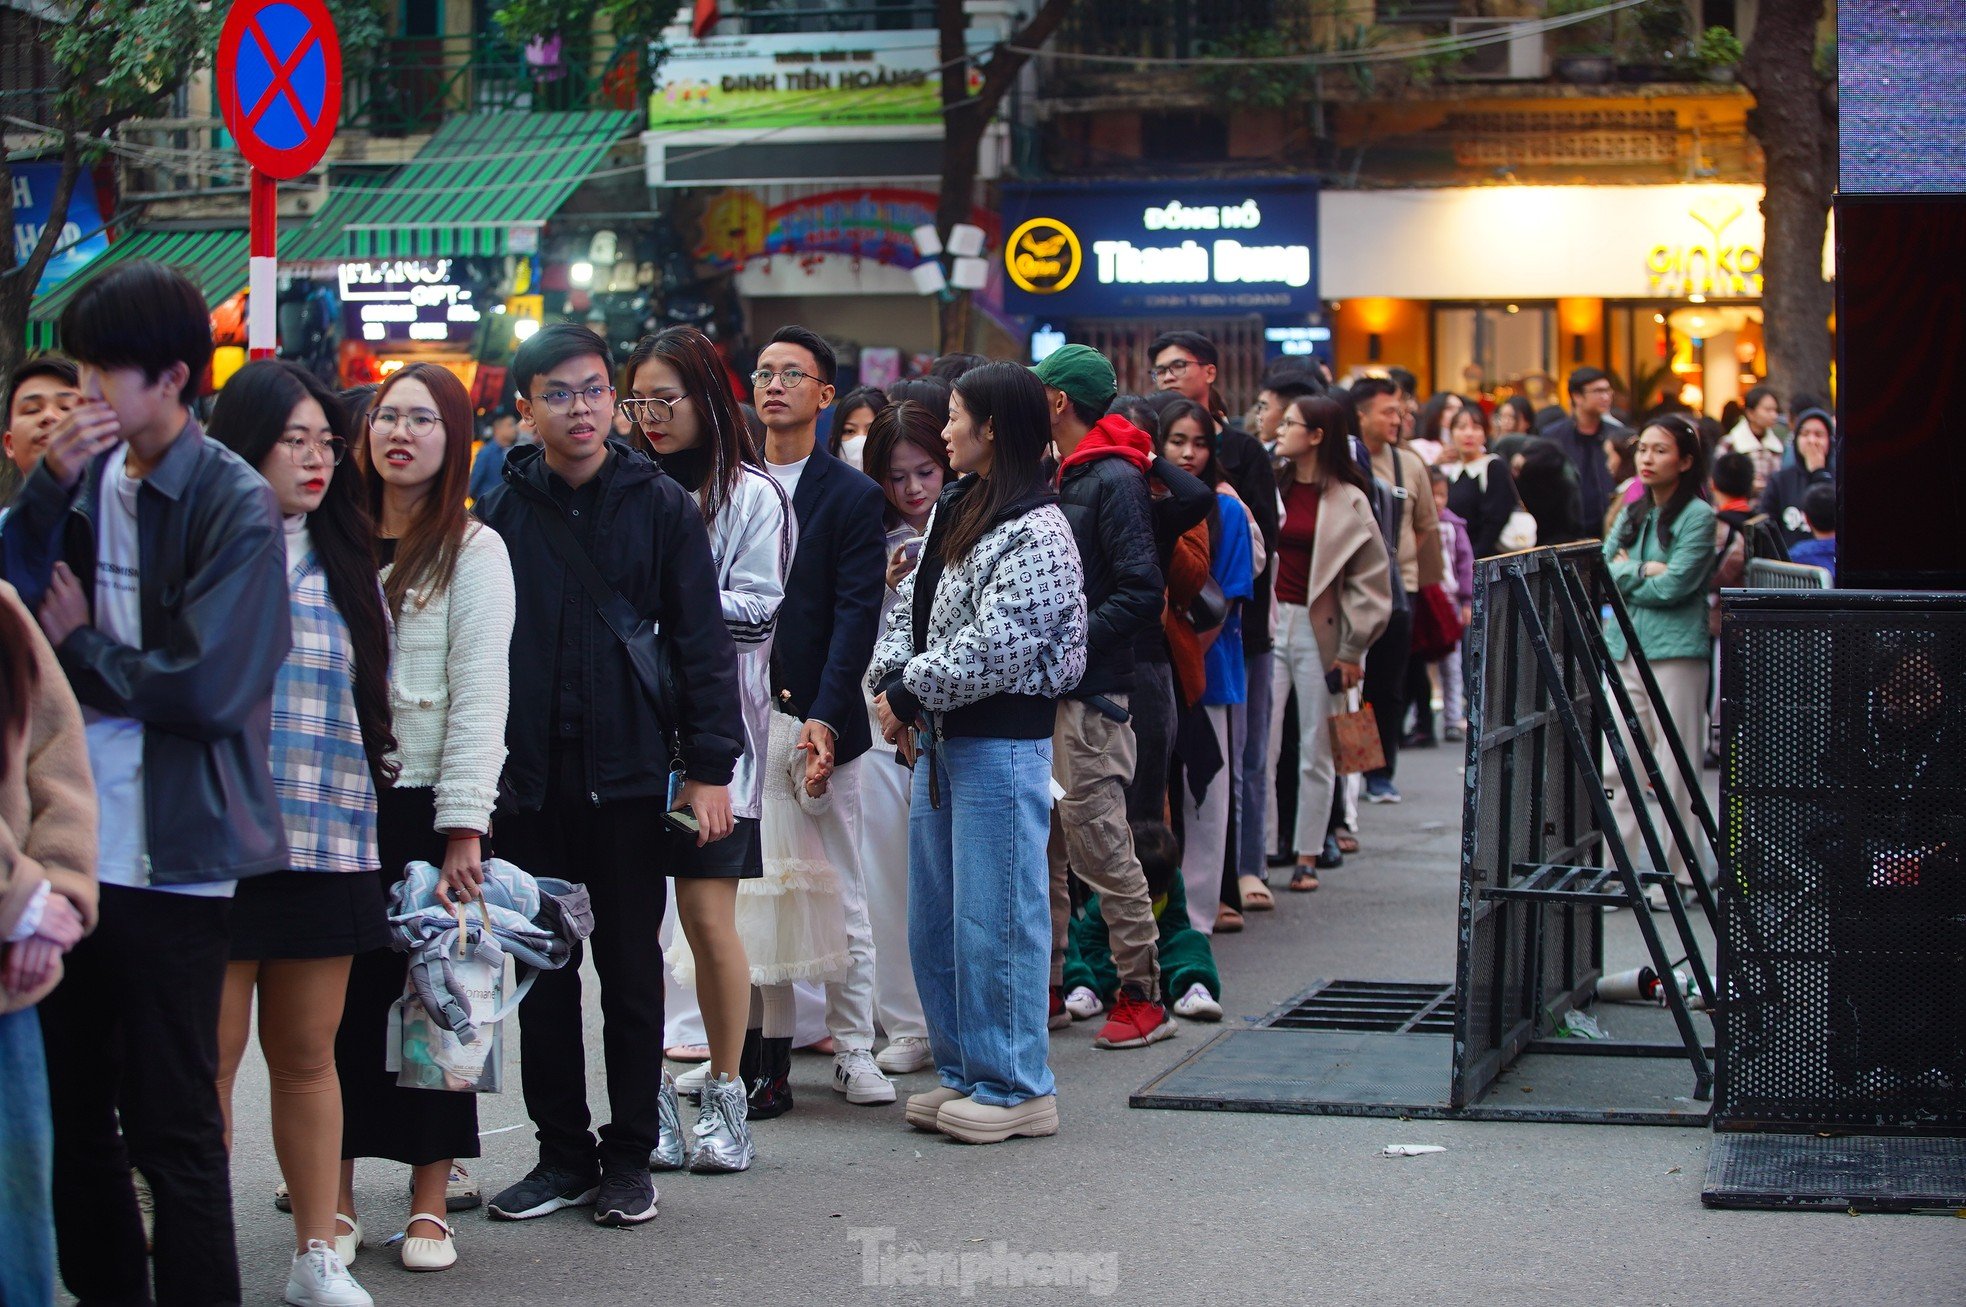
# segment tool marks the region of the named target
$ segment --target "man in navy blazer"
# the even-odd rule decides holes
[[[847,975],[828,984],[827,1021],[835,1043],[835,1088],[855,1104],[892,1103],[895,1089],[873,1060],[875,959],[859,852],[861,820],[858,769],[873,740],[861,686],[877,639],[887,564],[883,494],[871,479],[830,455],[817,440],[818,414],[834,399],[835,354],[822,338],[801,326],[780,328],[761,353],[753,377],[755,406],[766,428],[765,462],[792,500],[798,526],[798,540],[772,655],[772,693],[789,692],[792,709],[804,720],[800,744],[808,750],[807,782],[815,791],[824,785],[834,797],[829,811],[811,818],[840,876],[851,960]]]

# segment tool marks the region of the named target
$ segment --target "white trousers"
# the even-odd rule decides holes
[[[861,856],[862,832],[861,778],[873,755],[864,756],[835,766],[829,787],[834,800],[829,810],[808,820],[813,821],[830,861],[839,871],[842,907],[845,913],[850,959],[847,974],[826,984],[828,1028],[841,1051],[872,1050],[874,1035],[875,950],[868,912],[868,897]]]
[[[909,823],[912,772],[893,761],[893,747],[877,742],[860,769],[861,821],[860,852],[874,960],[874,1002],[879,1021],[889,1040],[928,1036],[926,1021],[915,983],[908,942]]]
[[[1335,771],[1328,722],[1336,708],[1325,680],[1326,672],[1307,605],[1281,605],[1273,665],[1271,759],[1281,756],[1282,704],[1294,688],[1297,697],[1299,730],[1298,752],[1299,760],[1296,824],[1291,846],[1299,855],[1313,855],[1322,850],[1331,813]],[[1277,848],[1277,809],[1273,786],[1268,806],[1268,847]]]
[[[1694,766],[1700,766],[1706,741],[1707,661],[1699,658],[1673,658],[1650,663],[1676,732]],[[1617,664],[1620,677],[1634,705],[1642,733],[1655,754],[1665,782],[1663,801],[1671,803],[1698,849],[1706,847],[1691,802],[1690,791],[1666,741],[1635,662],[1628,657]],[[1621,836],[1636,865],[1650,868],[1653,862],[1641,838],[1632,795],[1628,794],[1607,749],[1604,770]],[[1662,815],[1653,813],[1652,820],[1677,882],[1690,886],[1692,877]],[[1646,778],[1621,721],[1617,725],[1641,787]]]
[[[1197,803],[1185,771],[1180,783],[1183,810],[1184,834],[1181,864],[1191,924],[1204,935],[1212,935],[1221,898],[1229,822],[1234,795],[1239,787],[1241,742],[1230,737],[1231,705],[1210,705],[1203,709],[1222,755],[1221,769],[1211,778],[1203,798]]]

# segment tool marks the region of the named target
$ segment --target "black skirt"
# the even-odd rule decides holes
[[[388,938],[383,896],[375,873],[283,871],[244,879],[237,886],[231,914],[231,959],[237,961],[297,960],[351,956],[386,946]]]
[[[385,948],[355,955],[352,963],[343,1018],[336,1039],[336,1060],[343,1100],[343,1158],[381,1157],[413,1165],[480,1156],[475,1094],[401,1087],[386,1066],[389,1008],[403,994],[408,974],[407,956]],[[374,880],[385,901],[408,862],[421,860],[441,867],[447,839],[434,830],[434,790],[426,787],[403,789],[384,787],[378,791],[378,839],[384,869]]]
[[[665,828],[664,834],[671,852],[666,872],[677,879],[738,879],[761,878],[763,874],[760,820],[735,816],[732,833],[723,839],[698,848],[693,838]]]

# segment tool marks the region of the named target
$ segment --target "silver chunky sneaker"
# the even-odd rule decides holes
[[[699,1114],[692,1131],[692,1148],[688,1169],[697,1173],[741,1172],[749,1168],[755,1157],[755,1150],[748,1127],[748,1104],[745,1087],[742,1081],[726,1075],[705,1080]]]
[[[659,1130],[657,1143],[649,1158],[649,1169],[653,1171],[682,1170],[685,1164],[684,1147],[677,1088],[671,1076],[664,1071],[659,1100]]]

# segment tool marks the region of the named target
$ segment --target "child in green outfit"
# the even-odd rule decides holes
[[[1189,919],[1182,877],[1179,873],[1180,847],[1168,825],[1158,821],[1131,822],[1134,846],[1146,878],[1159,931],[1158,945],[1162,996],[1177,1016],[1214,1022],[1222,1018],[1221,985],[1209,938],[1194,928]],[[1095,892],[1075,915],[1068,938],[1064,972],[1065,1003],[1074,1020],[1085,1020],[1106,1010],[1119,988],[1119,978],[1110,950],[1106,924]]]

